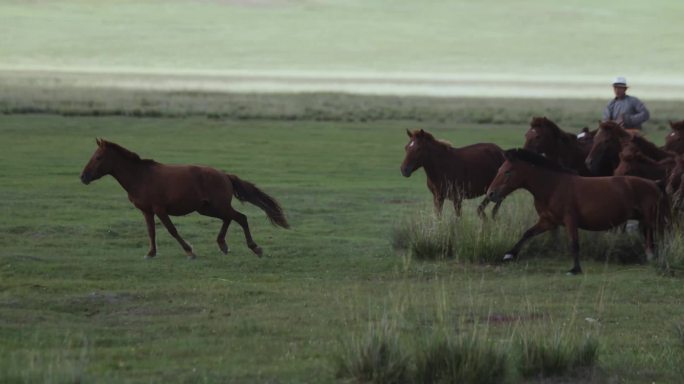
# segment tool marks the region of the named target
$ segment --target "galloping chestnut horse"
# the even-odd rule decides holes
[[[605,171],[609,168],[611,173],[619,165],[619,154],[623,146],[631,141],[638,146],[640,151],[645,155],[655,160],[661,160],[672,155],[672,154],[659,148],[654,144],[640,136],[635,132],[629,132],[621,127],[617,122],[612,121],[600,122],[598,133],[595,135],[592,147],[585,161],[588,169],[595,175],[606,175]]]
[[[526,132],[524,148],[542,155],[564,167],[577,171],[579,174],[588,176],[591,174],[585,164],[585,159],[591,147],[584,144],[578,140],[578,136],[561,130],[554,122],[544,117],[534,117],[530,123],[530,129]],[[588,131],[583,133],[583,138],[591,135]]]
[[[561,225],[565,226],[571,241],[571,249],[574,259],[574,266],[568,273],[577,274],[582,272],[579,260],[579,245],[578,228],[593,231],[608,230],[630,219],[640,220],[644,231],[646,254],[649,260],[653,257],[654,243],[654,231],[664,224],[669,207],[668,202],[655,182],[637,177],[626,176],[604,177],[582,177],[533,152],[522,149],[513,149],[505,152],[506,161],[500,168],[487,193],[490,200],[499,202],[515,189],[524,188],[533,195],[535,208],[539,216],[537,223],[523,233],[523,237],[504,255],[504,260],[511,260],[515,258],[525,242],[534,236],[556,228]]]
[[[487,187],[496,174],[497,170],[504,160],[503,151],[495,144],[481,143],[459,148],[453,148],[450,144],[436,139],[429,133],[422,129],[413,132],[406,130],[410,140],[405,149],[406,153],[405,158],[401,165],[401,172],[403,176],[408,177],[416,170],[423,166],[427,176],[427,185],[433,196],[433,200],[436,212],[441,213],[445,198],[452,200],[456,214],[460,216],[462,200],[478,197],[485,194]],[[490,199],[485,198],[478,207],[477,212],[481,217],[485,217],[484,210]],[[492,212],[492,218],[496,215],[501,202],[497,202]]]
[[[221,251],[225,254],[229,251],[225,238],[229,224],[234,219],[243,229],[248,247],[259,257],[263,251],[252,239],[246,216],[231,207],[231,202],[233,195],[242,201],[250,202],[265,211],[272,224],[286,228],[290,227],[282,209],[277,201],[260,190],[254,184],[240,179],[236,176],[209,167],[188,165],[165,165],[150,159],[142,159],[136,154],[114,143],[105,140],[97,139],[98,147],[81,174],[82,183],[87,184],[106,175],[112,175],[128,193],[129,200],[142,212],[145,218],[150,242],[150,249],[145,258],[150,258],[156,255],[156,245],[154,215],[158,217],[171,235],[178,241],[190,259],[195,259],[192,247],[181,238],[169,217],[189,214],[195,211],[201,214],[221,219],[223,223],[217,238],[217,242]]]
[[[669,123],[673,131],[666,136],[665,141],[664,149],[668,151],[674,152],[678,154],[684,154],[684,120],[680,121]]]

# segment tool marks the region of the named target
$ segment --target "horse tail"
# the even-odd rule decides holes
[[[234,189],[235,196],[241,201],[246,201],[262,209],[267,215],[272,224],[278,226],[285,228],[289,228],[290,226],[280,205],[274,198],[268,195],[257,187],[252,183],[241,179],[234,175],[226,173],[226,175],[232,184]]]

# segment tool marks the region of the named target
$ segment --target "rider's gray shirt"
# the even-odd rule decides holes
[[[641,125],[648,120],[650,116],[649,112],[643,103],[636,97],[626,95],[621,99],[614,98],[605,108],[603,114],[603,121],[613,120],[616,121],[622,121],[625,128],[634,128],[641,129]]]

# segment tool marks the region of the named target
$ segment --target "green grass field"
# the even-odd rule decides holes
[[[0,115],[0,213],[0,382],[334,382],[335,362],[341,343],[387,316],[396,323],[407,347],[436,323],[459,317],[467,325],[459,333],[482,324],[495,339],[504,344],[517,329],[529,328],[544,333],[560,330],[578,336],[590,333],[598,336],[600,355],[593,382],[676,382],[680,379],[684,346],[677,332],[684,325],[683,287],[680,279],[660,276],[653,267],[591,261],[597,255],[584,255],[585,276],[565,277],[570,260],[564,247],[550,247],[544,255],[525,258],[511,266],[413,261],[391,247],[393,231],[402,220],[430,209],[422,171],[408,179],[399,176],[406,128],[415,128],[416,122],[370,122],[242,121],[193,118],[64,117],[49,115]],[[232,252],[227,256],[220,254],[214,240],[219,227],[218,221],[196,215],[174,219],[179,231],[195,248],[199,259],[188,262],[178,244],[159,226],[159,256],[154,260],[142,260],[148,246],[143,219],[111,177],[84,187],[77,176],[95,148],[94,137],[105,137],[161,162],[209,164],[237,174],[281,200],[293,227],[289,232],[271,227],[262,212],[251,206],[237,207],[248,215],[255,239],[266,251],[261,260],[250,253],[237,226],[232,226],[228,237]],[[423,126],[457,145],[492,140],[505,147],[521,145],[524,124],[429,124]],[[502,219],[518,210],[531,212],[530,199],[522,191],[502,206]],[[511,226],[510,232],[519,233],[529,222]],[[465,207],[465,215],[474,215],[474,201]]]

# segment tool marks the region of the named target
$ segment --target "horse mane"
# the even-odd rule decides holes
[[[571,174],[577,174],[576,172],[565,167],[543,156],[532,151],[520,148],[515,149],[510,149],[504,152],[505,158],[511,162],[520,161],[526,162],[539,167],[556,172]]]
[[[99,140],[97,145],[100,145],[107,149],[113,150],[121,156],[129,160],[140,163],[151,164],[156,164],[157,162],[151,159],[143,159],[137,154],[123,147],[118,144],[105,140]]]
[[[605,131],[609,132],[613,136],[621,138],[634,136],[621,127],[616,121],[607,121],[599,123],[599,131]]]
[[[643,149],[646,148],[649,150],[654,151],[660,151],[662,150],[655,145],[655,144],[644,138],[640,136],[633,136],[631,139],[633,143],[637,145],[639,149],[639,152],[643,152]]]
[[[449,142],[445,140],[437,139],[430,133],[422,129],[416,130],[410,133],[413,137],[425,139],[432,142],[445,149],[452,149],[453,145]]]

